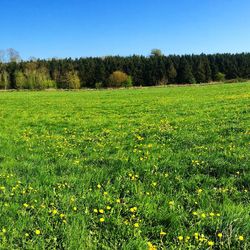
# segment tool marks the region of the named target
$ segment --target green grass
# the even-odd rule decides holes
[[[209,249],[211,244],[213,249],[250,249],[250,174],[249,170],[250,114],[250,84],[241,83],[223,85],[134,89],[132,90],[61,92],[0,92],[0,249],[157,249]],[[239,240],[239,236],[244,236],[243,241]],[[222,238],[218,238],[218,233],[222,233]],[[104,218],[105,222],[100,222],[100,218]]]

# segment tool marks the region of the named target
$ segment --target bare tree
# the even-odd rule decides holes
[[[5,54],[6,54],[4,50],[0,50],[0,62],[3,62],[1,63],[5,62]]]
[[[17,62],[17,63],[21,61],[21,58],[19,52],[12,48],[8,48],[10,49],[7,49],[7,54],[9,63],[10,62]]]
[[[36,62],[38,59],[36,57],[32,56],[30,58],[29,56],[29,61],[31,61]]]

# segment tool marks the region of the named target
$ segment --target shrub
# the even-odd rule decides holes
[[[127,81],[124,82],[122,86],[125,87],[132,87],[133,86],[132,77],[130,76],[129,75]]]
[[[114,71],[110,76],[108,80],[109,86],[110,87],[128,87],[132,86],[132,78],[125,73],[121,71]]]
[[[95,88],[98,89],[102,88],[103,87],[103,83],[102,82],[99,82],[95,83]]]
[[[215,80],[220,82],[224,82],[225,80],[225,74],[224,74],[220,72],[218,72],[215,77]]]

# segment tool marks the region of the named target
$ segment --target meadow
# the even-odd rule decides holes
[[[238,83],[201,86],[171,87],[114,90],[80,91],[0,92],[0,249],[132,249],[250,249],[250,163],[249,159],[250,133],[250,83]]]

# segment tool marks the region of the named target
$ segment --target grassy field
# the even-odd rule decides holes
[[[116,90],[67,92],[0,92],[0,249],[151,249],[250,249],[250,163],[249,159],[250,125],[250,84],[241,83],[223,85]]]

